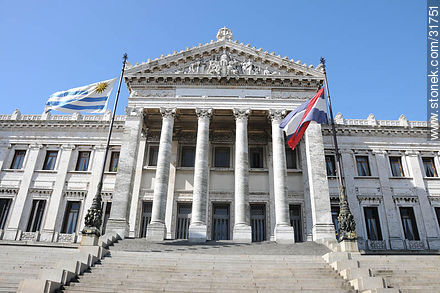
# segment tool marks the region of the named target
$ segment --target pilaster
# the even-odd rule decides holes
[[[386,151],[378,150],[373,150],[373,153],[376,159],[378,171],[379,180],[381,187],[387,223],[389,239],[390,243],[390,248],[394,250],[401,250],[405,248],[404,243],[402,239],[401,228],[400,220],[398,215],[397,208],[393,200],[393,195],[389,179],[390,175],[389,171],[390,169]]]
[[[63,212],[61,208],[62,206],[63,193],[68,170],[73,151],[76,147],[74,145],[66,144],[61,146],[57,160],[59,160],[57,173],[56,178],[50,200],[48,206],[47,215],[51,215],[46,218],[43,228],[41,232],[40,240],[42,241],[53,242],[57,240],[54,237],[56,230],[57,221],[60,217]]]
[[[8,240],[19,240],[20,236],[20,231],[23,231],[25,228],[26,222],[28,218],[28,213],[24,213],[32,203],[32,199],[28,197],[28,192],[32,179],[33,173],[34,173],[38,157],[42,145],[37,144],[29,145],[28,153],[23,166],[24,171],[22,177],[18,193],[14,202],[13,207],[11,211],[11,215],[8,226],[4,233],[3,239]]]
[[[419,204],[422,211],[422,215],[424,226],[426,233],[426,239],[431,250],[440,250],[440,239],[437,228],[438,223],[428,198],[428,195],[425,188],[423,169],[420,158],[420,153],[415,151],[407,151],[406,154],[409,167],[412,173],[413,186],[415,187],[415,191],[417,195],[419,200]]]
[[[321,125],[313,121],[309,125],[305,133],[305,143],[307,163],[308,181],[310,196],[312,215],[313,226],[312,227],[313,240],[316,241],[322,239],[335,239],[335,230],[332,221],[331,214],[329,190],[325,164],[325,158],[322,134]]]

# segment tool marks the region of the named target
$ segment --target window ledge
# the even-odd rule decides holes
[[[395,180],[393,179],[402,180],[411,180],[414,178],[410,177],[396,177],[392,176],[394,177],[389,177],[390,180]]]
[[[68,171],[68,173],[77,174],[90,174],[93,172],[89,171],[79,171],[73,170],[75,171]]]
[[[24,172],[24,169],[4,169],[1,171],[10,172],[16,172],[20,173]]]
[[[329,180],[330,179],[337,179],[337,176],[327,176]]]
[[[35,172],[40,173],[56,173],[59,171],[55,170],[35,170]]]
[[[144,166],[143,169],[146,170],[156,170],[157,168],[157,166]]]
[[[180,166],[182,167],[176,167],[176,170],[184,170],[193,171],[194,169],[194,167],[184,167]]]
[[[354,179],[379,179],[379,177],[377,176],[354,176]]]
[[[301,173],[302,171],[302,169],[287,169],[287,173]]]
[[[234,169],[233,168],[223,167],[211,167],[210,170],[213,171],[224,171],[222,172],[234,171]]]
[[[117,174],[117,170],[116,172],[114,171],[105,171],[104,174],[112,175],[116,175]]]
[[[440,180],[440,177],[425,177],[422,179],[427,180],[432,180],[437,181],[435,180]]]
[[[266,168],[249,168],[249,171],[252,172],[266,172],[269,170]]]

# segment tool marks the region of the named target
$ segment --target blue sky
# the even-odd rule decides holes
[[[333,101],[334,112],[341,112],[347,118],[365,118],[373,112],[377,119],[397,119],[403,113],[411,120],[426,120],[426,80],[425,1],[394,0],[356,1],[328,1],[324,0],[302,1],[120,1],[113,0],[99,1],[2,1],[0,15],[0,79],[2,108],[0,114],[12,113],[18,107],[23,114],[40,114],[49,95],[55,92],[119,76],[123,52],[127,52],[129,60],[132,64],[207,42],[215,38],[218,28],[225,26],[229,27],[238,41],[310,64],[318,64],[320,56],[324,56],[327,60],[329,82]],[[122,114],[127,102],[128,92],[124,85],[121,93],[118,113]]]

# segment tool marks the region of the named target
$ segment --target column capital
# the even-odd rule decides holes
[[[241,109],[235,108],[233,109],[233,113],[234,115],[236,120],[247,120],[250,113],[250,109]]]
[[[209,118],[209,120],[212,116],[212,108],[196,108],[196,110],[195,111],[198,118]]]
[[[407,150],[406,152],[405,150],[405,155],[409,156],[413,156],[416,157],[420,155],[420,152],[415,150]]]
[[[269,112],[268,118],[273,122],[281,122],[281,121],[284,117],[286,113],[286,110],[280,110],[270,109]]]
[[[160,109],[160,113],[161,113],[163,118],[173,118],[173,120],[176,114],[176,108],[167,108],[161,107]]]
[[[125,111],[127,116],[136,117],[140,117],[144,114],[144,110],[143,108],[127,107],[126,106]]]

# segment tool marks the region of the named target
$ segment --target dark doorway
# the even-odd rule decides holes
[[[289,213],[291,226],[293,227],[294,233],[294,238],[295,242],[301,242],[303,241],[302,232],[302,224],[301,209],[301,205],[290,205],[289,208]]]
[[[229,240],[229,204],[213,204],[213,220],[212,239],[215,240]]]
[[[250,207],[251,224],[252,230],[252,241],[255,242],[265,241],[266,239],[266,216],[265,205],[263,204],[252,204]]]
[[[140,233],[140,237],[145,238],[147,233],[147,227],[151,220],[152,210],[152,203],[150,202],[143,202],[142,210],[141,229]]]
[[[177,218],[176,235],[176,239],[188,239],[189,227],[191,219],[191,212],[192,208],[191,204],[178,204],[177,211],[178,209]]]

